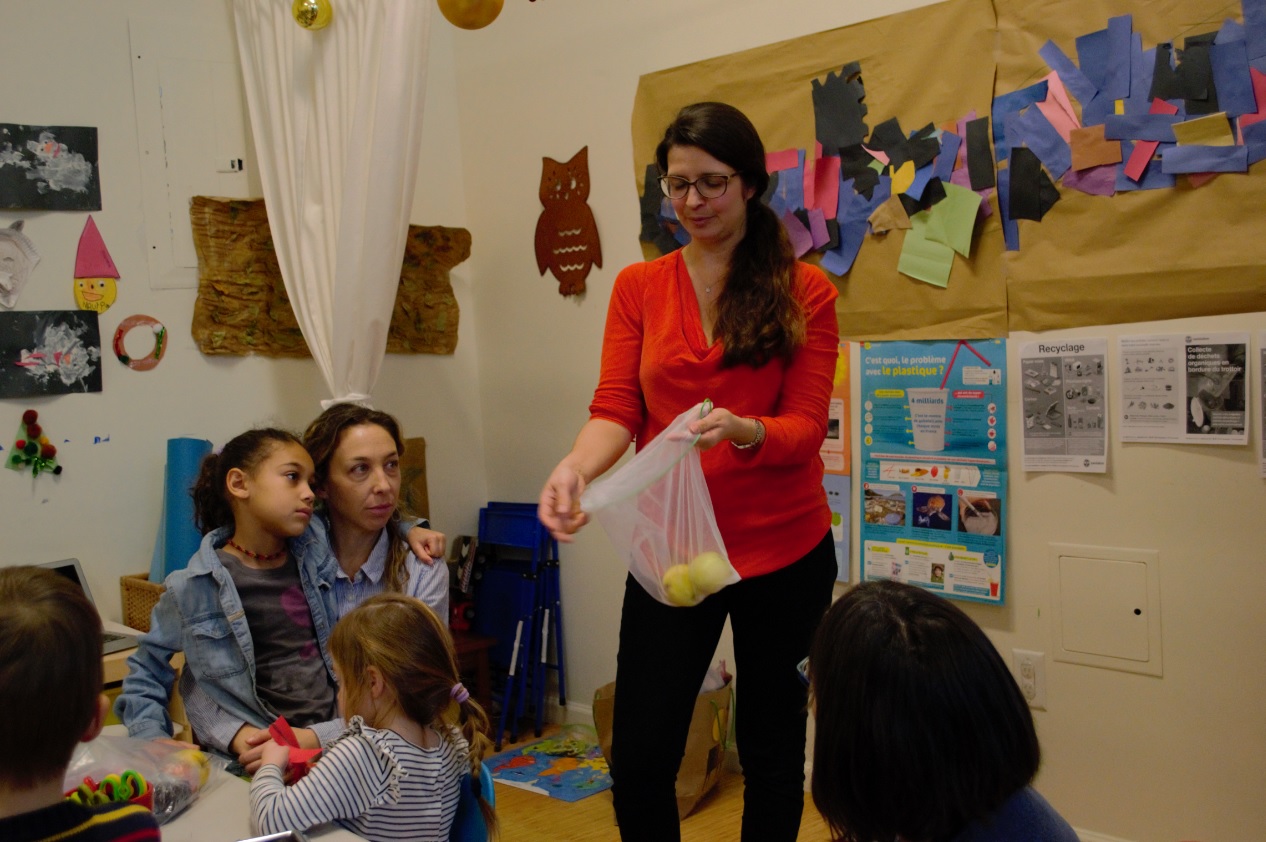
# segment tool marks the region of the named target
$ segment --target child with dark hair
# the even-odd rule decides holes
[[[124,802],[89,808],[63,798],[65,772],[77,743],[91,741],[100,731],[109,705],[102,693],[102,625],[96,610],[78,587],[52,571],[26,566],[0,568],[0,701],[0,838],[8,842],[150,842],[160,838],[155,818],[145,807]]]
[[[193,491],[196,520],[206,535],[188,566],[167,576],[166,588],[152,614],[150,631],[140,637],[137,652],[128,659],[129,671],[115,709],[133,737],[170,737],[173,727],[167,710],[175,674],[169,662],[176,652],[185,652],[187,680],[250,733],[268,726],[279,714],[294,726],[303,747],[318,748],[322,734],[331,739],[342,729],[334,720],[336,687],[326,645],[332,623],[334,562],[327,552],[317,552],[310,543],[291,541],[305,532],[314,512],[313,461],[295,435],[267,427],[242,433],[205,459]],[[231,734],[220,734],[188,709],[195,736],[221,751],[230,751]]]
[[[289,749],[272,741],[263,746],[263,764],[251,786],[252,821],[258,832],[267,834],[289,829],[305,829],[333,821],[369,840],[448,841],[466,773],[478,778],[482,756],[488,745],[488,717],[462,684],[451,639],[442,621],[421,601],[396,593],[382,593],[367,600],[338,621],[329,644],[340,681],[338,703],[349,727],[303,778],[291,787],[282,781],[289,761]],[[480,809],[490,830],[496,825],[492,808],[480,798]]]
[[[853,587],[833,605],[817,628],[808,667],[816,724],[811,795],[837,841],[863,842],[1078,842],[1074,830],[1030,785],[1040,764],[1040,749],[1029,707],[1000,655],[981,629],[959,607],[921,588],[894,581],[872,581]]]

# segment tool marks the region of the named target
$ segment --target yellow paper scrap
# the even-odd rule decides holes
[[[891,191],[893,195],[904,193],[910,187],[914,180],[916,168],[913,162],[908,160],[892,174]]]
[[[1225,111],[1174,124],[1173,129],[1178,145],[1234,146],[1236,143]]]

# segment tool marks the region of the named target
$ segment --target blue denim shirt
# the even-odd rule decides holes
[[[255,665],[253,644],[241,602],[231,578],[217,558],[216,551],[233,535],[231,526],[208,533],[187,567],[166,577],[166,589],[152,613],[150,631],[139,637],[138,649],[128,660],[129,671],[114,709],[132,737],[148,739],[172,735],[173,727],[167,709],[176,672],[169,663],[175,652],[184,651],[187,669],[200,687],[226,713],[259,728],[267,727],[276,717],[257,696],[255,685]],[[327,645],[335,610],[333,583],[337,565],[323,542],[309,530],[289,544],[296,559],[300,581],[309,607],[320,651],[332,677],[333,667]]]

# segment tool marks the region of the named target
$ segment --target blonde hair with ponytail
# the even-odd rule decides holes
[[[376,668],[393,692],[395,703],[408,718],[421,725],[441,724],[457,726],[469,745],[470,772],[478,781],[482,759],[492,744],[487,735],[491,722],[480,704],[465,693],[459,693],[460,672],[450,633],[435,613],[422,601],[389,591],[369,598],[339,620],[329,640],[330,653],[338,666],[348,709],[355,709],[367,690],[364,679],[370,666]],[[480,797],[480,807],[491,834],[496,830],[494,810]],[[439,728],[440,733],[449,736],[449,728]]]

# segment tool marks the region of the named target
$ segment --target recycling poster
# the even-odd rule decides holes
[[[936,591],[947,597],[1001,605],[1005,592],[1006,488],[1006,339],[971,341],[862,343],[860,351],[861,431],[861,571],[863,580],[895,579]]]

